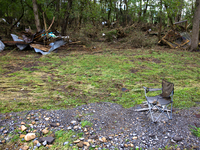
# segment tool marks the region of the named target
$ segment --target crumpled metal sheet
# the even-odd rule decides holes
[[[43,55],[47,55],[48,54],[54,50],[67,43],[65,42],[61,39],[59,40],[58,40],[49,44],[50,47],[51,45],[51,47],[48,52],[43,51],[40,49],[34,48],[35,52],[40,53]]]
[[[17,41],[24,42],[24,40],[18,38],[18,36],[14,34],[11,34],[12,37],[14,41]],[[28,45],[29,44],[16,44],[19,49],[21,50],[25,49]]]
[[[43,55],[49,54],[51,52],[61,46],[67,43],[65,42],[61,39],[58,40],[49,44],[50,48],[51,47],[48,51],[44,51],[40,49],[32,47],[33,46],[29,45],[33,48],[34,48],[35,52],[40,53]],[[12,37],[14,41],[17,41],[24,42],[24,40],[18,38],[18,36],[14,34],[11,34]],[[16,44],[19,49],[22,50],[26,48],[29,44]]]
[[[0,40],[0,52],[4,50],[5,46],[3,42]]]

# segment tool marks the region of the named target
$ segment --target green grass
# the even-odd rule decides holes
[[[194,135],[200,138],[200,127],[191,126],[190,130],[192,133]]]
[[[197,105],[196,102],[200,102],[200,54],[198,53],[176,50],[160,50],[142,49],[126,50],[106,49],[104,52],[95,54],[80,54],[74,51],[66,56],[61,53],[54,53],[45,56],[37,57],[40,54],[32,53],[28,54],[25,56],[20,56],[20,51],[17,55],[9,52],[7,55],[0,57],[0,113],[12,112],[35,109],[64,109],[71,108],[85,104],[96,102],[112,102],[117,103],[126,108],[135,106],[145,100],[144,93],[142,86],[152,87],[161,87],[161,83],[162,79],[167,79],[175,84],[174,107],[183,108],[189,108]],[[127,92],[122,92],[121,90],[122,86],[130,90]]]
[[[81,121],[81,123],[82,127],[83,127],[87,126],[92,127],[93,124],[90,122],[86,120],[87,121]]]

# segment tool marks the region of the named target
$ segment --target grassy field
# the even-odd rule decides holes
[[[127,108],[135,106],[145,100],[144,93],[142,86],[153,87],[161,87],[161,83],[162,79],[167,79],[175,84],[174,107],[182,108],[186,108],[198,105],[200,104],[200,53],[168,49],[162,50],[156,49],[105,49],[99,52],[88,52],[86,53],[77,51],[71,52],[63,51],[44,56],[30,51],[26,51],[24,52],[16,50],[0,53],[0,112],[2,113],[36,109],[66,109],[89,103],[98,102],[111,102],[120,104]],[[128,92],[124,92],[121,90],[123,87],[129,90]]]

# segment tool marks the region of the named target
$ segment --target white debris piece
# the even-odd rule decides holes
[[[0,40],[0,52],[4,50],[5,46],[3,42]]]
[[[12,37],[14,41],[17,41],[24,42],[24,40],[18,38],[18,36],[14,34],[11,34]],[[25,49],[28,45],[29,44],[16,44],[19,49],[21,50]]]

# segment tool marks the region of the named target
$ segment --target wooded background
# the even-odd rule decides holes
[[[34,30],[36,28],[35,23],[34,12],[38,12],[38,15],[41,26],[38,28],[43,28],[43,12],[46,19],[47,24],[51,24],[53,17],[55,17],[55,21],[52,28],[55,29],[60,30],[62,35],[66,34],[67,28],[74,28],[78,29],[89,24],[96,26],[100,25],[103,21],[107,22],[108,27],[110,27],[112,22],[116,23],[120,26],[130,25],[136,22],[152,23],[153,24],[161,23],[165,26],[184,19],[187,19],[189,23],[192,22],[193,15],[193,11],[196,3],[191,0],[126,0],[36,0],[0,0],[0,8],[1,24],[5,24],[10,27],[9,31],[13,29],[14,26],[17,26],[22,29],[30,27]]]
[[[18,30],[23,30],[26,28],[30,28],[38,31],[45,28],[44,25],[44,19],[49,26],[55,16],[55,19],[52,27],[51,28],[52,31],[59,31],[61,35],[66,35],[68,30],[71,29],[77,31],[84,27],[89,27],[93,29],[97,29],[102,26],[102,22],[107,23],[105,24],[108,28],[132,26],[132,24],[139,23],[154,25],[156,25],[159,32],[158,37],[160,37],[161,32],[162,28],[169,27],[173,28],[172,24],[181,20],[188,20],[188,26],[191,30],[193,25],[195,25],[195,29],[192,29],[198,34],[199,23],[199,18],[194,22],[193,15],[195,19],[195,11],[198,18],[198,12],[200,16],[200,9],[197,9],[199,5],[199,0],[130,0],[6,0],[0,0],[0,16],[1,16],[0,20],[1,34],[9,35],[13,29]],[[198,38],[195,34],[193,41],[196,39],[196,43],[194,47],[196,47],[198,42]]]

